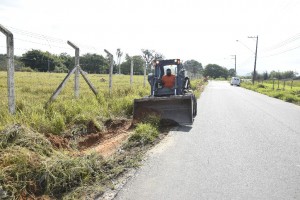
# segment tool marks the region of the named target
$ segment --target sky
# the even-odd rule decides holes
[[[196,60],[204,66],[208,64],[217,64],[229,69],[234,67],[235,62],[232,55],[236,55],[236,66],[238,75],[245,75],[253,72],[255,54],[256,38],[247,38],[258,36],[257,69],[259,73],[266,71],[283,71],[292,70],[300,74],[300,28],[299,24],[300,14],[300,0],[153,0],[149,1],[143,0],[49,0],[0,0],[0,24],[4,26],[14,34],[15,44],[15,55],[21,55],[30,49],[38,49],[56,54],[65,53],[75,55],[74,49],[66,44],[68,40],[72,42],[80,48],[80,54],[95,53],[105,56],[104,48],[115,55],[116,49],[120,48],[124,55],[141,55],[141,49],[151,49],[163,54],[168,59],[178,58],[184,61],[192,59]],[[6,40],[4,35],[0,33],[0,54],[6,53]]]

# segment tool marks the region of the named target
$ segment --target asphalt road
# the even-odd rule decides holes
[[[169,136],[149,153],[149,157],[135,175],[123,188],[115,199],[148,200],[168,199],[172,200],[195,199],[259,199],[300,199],[300,107],[238,87],[231,86],[225,82],[210,82],[198,101],[198,114],[192,127],[181,127],[176,131],[172,131]]]

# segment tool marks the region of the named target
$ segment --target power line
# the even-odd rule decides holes
[[[262,58],[270,57],[282,54],[296,49],[299,48],[300,48],[300,46],[296,46],[298,47],[294,47],[284,51],[270,55],[261,57]]]
[[[39,40],[46,41],[47,43],[48,44],[43,44],[38,42],[34,42],[30,40],[27,39],[26,41],[29,42],[43,45],[47,45],[51,48],[52,45],[54,48],[54,45],[50,44],[52,43],[67,44],[67,40],[58,38],[51,36],[46,35],[32,32],[15,28],[10,26],[6,26],[9,27],[15,35],[15,33],[17,34],[32,38]],[[94,46],[89,45],[80,43],[75,43],[82,49],[87,49],[95,51],[102,51],[102,49],[100,50],[98,49]],[[55,46],[56,47],[61,48],[65,48],[60,46]],[[20,40],[23,40],[19,38],[17,38]],[[68,49],[70,48],[66,48],[64,49]]]
[[[274,50],[279,48],[283,46],[287,46],[286,45],[296,41],[299,39],[300,39],[300,33],[297,33],[297,34],[288,38],[281,42],[280,42],[273,46],[267,49],[268,50]]]

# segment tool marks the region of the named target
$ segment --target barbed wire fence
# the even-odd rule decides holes
[[[0,65],[1,71],[7,71],[7,77],[4,73],[0,74],[0,79],[8,79],[7,85],[0,85],[2,95],[0,109],[3,109],[4,105],[8,105],[10,114],[14,114],[16,110],[16,98],[18,98],[18,94],[15,95],[16,87],[22,90],[25,86],[21,84],[14,84],[15,66],[18,70],[23,67],[19,62],[14,59],[16,51],[24,53],[31,50],[39,50],[48,52],[55,55],[59,55],[56,53],[65,53],[69,55],[74,55],[74,48],[71,48],[67,40],[60,39],[53,37],[22,30],[11,27],[8,29],[0,24],[0,31],[6,36],[7,43],[6,45],[0,41],[0,53],[7,56],[0,56]],[[66,81],[65,79],[69,79],[73,73],[75,73],[74,84],[74,91],[75,97],[79,97],[79,73],[81,75],[95,95],[97,95],[99,91],[106,91],[108,88],[111,94],[112,85],[116,84],[118,80],[114,80],[111,75],[111,79],[107,82],[107,71],[97,75],[97,83],[93,78],[94,84],[89,80],[89,74],[81,69],[80,66],[84,66],[89,63],[79,63],[79,47],[87,52],[91,52],[100,55],[103,53],[103,49],[98,51],[95,47],[83,44],[78,44],[78,53],[75,53],[75,61],[73,70],[69,70],[69,72],[60,85],[47,80],[43,85],[47,84],[49,87],[58,89],[53,89],[53,93],[49,99],[48,103],[54,100],[62,89]],[[131,88],[142,84],[138,80],[134,80],[133,76],[134,72],[134,67],[132,61],[131,66],[130,79],[128,76],[128,82]],[[33,80],[37,78],[35,73],[18,73],[18,79],[23,80]],[[49,68],[51,61],[47,60],[48,65],[47,76],[50,81],[54,76],[54,75]],[[114,63],[114,59],[110,59],[110,67],[112,67]],[[56,78],[61,80],[61,76]],[[6,100],[3,96],[7,96]],[[5,92],[3,88],[7,89]],[[112,70],[110,70],[112,74]]]

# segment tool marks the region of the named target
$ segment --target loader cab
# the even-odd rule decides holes
[[[185,83],[186,80],[185,71],[182,64],[181,63],[180,59],[172,59],[170,60],[160,60],[154,61],[153,65],[154,67],[154,72],[153,74],[149,74],[148,79],[149,83],[151,86],[151,96],[166,96],[177,95],[181,95],[183,94],[183,90]],[[167,75],[167,69],[171,69],[171,74],[175,76],[175,81],[173,87],[164,87],[163,80],[162,82],[163,76]]]

